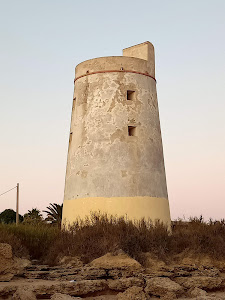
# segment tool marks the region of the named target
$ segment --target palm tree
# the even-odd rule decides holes
[[[36,208],[32,208],[32,210],[28,210],[28,213],[24,214],[24,218],[23,223],[34,224],[32,225],[40,223],[43,221],[42,215],[38,209]]]
[[[48,213],[47,214],[47,218],[44,220],[49,221],[50,221],[51,224],[57,224],[59,228],[61,226],[62,216],[63,203],[62,205],[61,205],[54,203],[50,203],[50,205],[46,208],[48,209],[42,212]]]

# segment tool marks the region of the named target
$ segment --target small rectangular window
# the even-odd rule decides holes
[[[72,139],[73,132],[70,132],[69,143],[71,143]]]
[[[73,101],[72,109],[74,109],[76,104],[76,96],[75,98],[74,96]]]
[[[128,126],[128,136],[136,136],[136,127],[134,126]]]
[[[127,90],[127,100],[134,100],[135,96],[135,91]]]

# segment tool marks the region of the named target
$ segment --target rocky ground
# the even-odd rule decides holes
[[[190,257],[190,255],[182,255],[168,264],[158,260],[150,254],[146,254],[146,265],[144,269],[138,262],[131,258],[121,251],[113,254],[108,253],[104,256],[94,260],[89,265],[84,265],[79,258],[73,257],[65,257],[60,261],[60,265],[52,267],[45,265],[41,265],[36,261],[31,261],[24,259],[19,259],[12,256],[12,250],[10,245],[6,244],[0,244],[0,299],[28,300],[43,299],[64,300],[75,299],[118,300],[136,300],[159,299],[169,300],[172,299],[196,299],[200,300],[207,299],[225,299],[225,262],[213,262],[206,257],[202,258]]]

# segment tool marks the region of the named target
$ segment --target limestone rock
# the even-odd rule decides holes
[[[177,299],[176,294],[172,292],[168,292],[163,296],[159,298],[162,300],[170,300]]]
[[[42,299],[46,297],[46,294],[50,295],[54,295],[55,293],[59,293],[69,295],[75,297],[80,297],[80,296],[102,291],[104,291],[107,287],[106,280],[84,280],[72,282],[64,281],[59,281],[53,280],[55,281],[45,280],[34,280],[27,282],[23,281],[15,282],[15,281],[9,284],[8,283],[4,283],[0,285],[0,299],[6,299],[11,296],[18,291],[18,287],[24,290],[32,290],[38,299]]]
[[[148,253],[142,253],[145,263],[144,264],[145,268],[148,268],[156,270],[160,270],[164,269],[166,265],[163,261],[159,260],[156,256],[151,253],[147,252]]]
[[[211,290],[220,287],[222,283],[222,279],[219,277],[198,276],[197,276],[193,276],[188,278],[186,277],[179,277],[175,278],[175,281],[179,284],[188,289],[197,287],[198,288],[207,290]]]
[[[98,268],[112,269],[117,268],[124,268],[137,269],[141,269],[142,267],[139,262],[138,262],[127,255],[128,254],[123,253],[116,255],[110,254],[112,253],[107,253],[107,254],[101,257],[94,260],[90,263],[90,267],[91,266]]]
[[[153,268],[146,268],[144,272],[146,274],[147,274],[148,277],[167,277],[169,278],[174,277],[174,273],[173,271],[163,270],[156,270]]]
[[[75,298],[68,295],[59,293],[55,293],[51,298],[51,300],[72,300],[75,299],[73,300],[83,299],[79,297],[75,297]]]
[[[12,253],[12,249],[11,245],[4,243],[0,243],[0,281],[10,281],[16,273],[18,275],[23,273],[24,269],[30,265],[32,263],[27,259],[13,257]]]
[[[4,243],[0,243],[0,281],[10,281],[14,275],[14,272],[12,271],[13,265],[12,251],[12,247],[8,244]]]
[[[198,300],[224,300],[225,298],[224,296],[219,296],[215,294],[214,295],[210,295],[210,296],[207,295],[203,296],[199,296],[193,299]]]
[[[146,300],[148,299],[145,293],[144,293],[142,288],[140,287],[133,286],[133,287],[128,288],[124,293],[120,293],[117,295],[117,299],[120,300]]]
[[[178,295],[182,294],[183,290],[183,288],[177,283],[168,278],[158,277],[154,278],[151,278],[146,280],[146,285],[145,292],[156,296],[164,296],[169,293],[173,293],[177,295]]]
[[[119,269],[119,268],[117,269],[97,269],[99,270],[103,270],[107,271],[108,277],[111,278],[116,279],[132,277],[138,277],[138,273],[139,275],[141,270],[134,270],[127,268],[129,269],[123,269],[125,268]]]
[[[74,267],[78,268],[83,267],[83,263],[80,259],[79,257],[77,257],[65,256],[61,258],[59,262],[60,265],[64,265],[68,267]]]
[[[48,294],[52,295],[56,293],[68,294],[72,296],[78,296],[85,295],[87,294],[105,290],[107,286],[105,280],[80,280],[82,281],[69,282],[57,281],[48,283],[46,280],[45,284],[35,285],[34,288],[34,292],[40,299],[42,295]]]
[[[15,300],[36,300],[36,297],[32,290],[23,288],[21,287],[22,288],[18,288],[16,292],[13,295],[12,299]]]
[[[0,282],[7,282],[11,280],[14,276],[14,273],[9,272],[11,271],[7,272],[5,271],[4,273],[0,274]]]
[[[14,257],[13,262],[13,268],[15,272],[15,274],[20,275],[24,273],[24,269],[30,266],[31,266],[31,261],[27,259]]]
[[[144,286],[144,281],[138,278],[132,277],[130,278],[124,278],[113,280],[107,280],[107,284],[109,289],[117,291],[125,291],[127,289],[133,287],[131,286],[142,287]]]
[[[105,278],[107,277],[107,273],[105,269],[102,269],[90,267],[85,267],[81,269],[79,273],[82,278],[84,279],[91,280],[91,279],[93,280],[98,279]]]
[[[220,271],[216,268],[206,268],[202,266],[200,266],[196,271],[192,272],[192,276],[203,276],[214,277],[218,277],[220,275]]]
[[[207,296],[207,292],[199,288],[196,287],[190,291],[190,295],[193,297],[197,297],[201,296],[202,297]]]

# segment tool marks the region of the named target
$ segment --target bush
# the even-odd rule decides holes
[[[83,221],[78,221],[67,231],[63,230],[60,235],[60,237],[52,246],[47,257],[48,262],[56,263],[58,256],[80,256],[84,263],[86,263],[109,252],[113,252],[119,249],[121,249],[132,257],[140,261],[142,260],[142,252],[152,251],[159,256],[165,255],[166,249],[166,242],[169,237],[168,230],[162,224],[158,223],[154,225],[150,222],[141,221],[135,223],[124,218],[123,217],[119,218],[108,216],[105,214],[99,214],[93,213],[90,218],[87,218]]]
[[[50,246],[59,234],[61,232],[56,228],[43,224],[31,225],[25,224],[27,225],[20,224],[17,226],[13,224],[6,225],[0,224],[0,233],[1,239],[0,237],[1,242],[5,242],[10,244],[12,246],[14,254],[17,256],[25,256],[29,253],[31,259],[41,259],[45,256],[48,251]],[[19,250],[19,245],[21,245],[21,250]]]
[[[185,250],[188,249],[198,254],[203,254],[208,255],[216,259],[220,258],[224,259],[225,257],[224,247],[225,247],[225,220],[215,221],[209,220],[209,222],[205,222],[201,216],[200,218],[192,218],[187,222],[181,221],[177,221],[173,229],[173,233],[170,240],[169,247],[169,254],[171,255],[180,253]]]
[[[12,245],[14,254],[18,256],[26,256],[29,254],[31,258],[40,260],[51,265],[57,264],[60,257],[67,256],[80,256],[85,264],[109,252],[114,252],[121,249],[129,255],[141,263],[144,263],[144,257],[143,253],[150,252],[162,260],[167,261],[172,259],[176,255],[189,250],[197,255],[204,254],[216,259],[225,259],[225,220],[205,222],[202,217],[198,218],[192,218],[187,222],[180,220],[173,222],[172,232],[168,232],[168,229],[159,222],[154,225],[149,221],[132,222],[122,217],[118,218],[98,213],[93,213],[90,218],[81,221],[76,221],[72,227],[67,230],[60,230],[55,226],[44,224],[30,225],[0,224],[0,242],[5,242]]]
[[[10,225],[2,224],[0,224],[0,243],[7,243],[11,245],[12,246],[13,254],[18,257],[24,257],[28,258],[29,256],[29,252],[26,247],[22,244],[21,240],[11,232],[10,232],[9,228],[15,226],[14,224]]]

